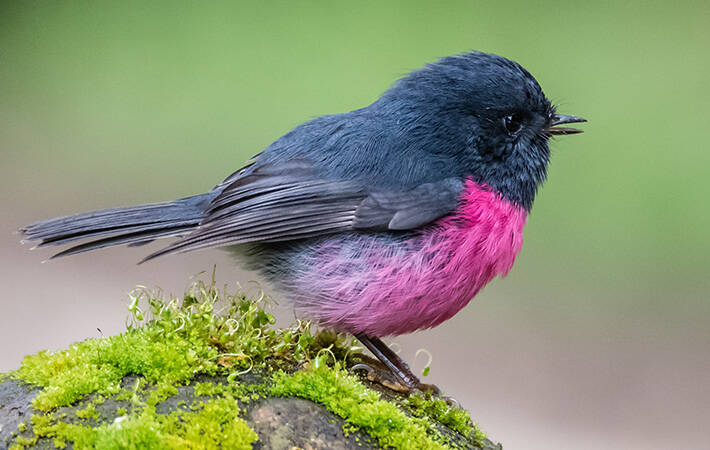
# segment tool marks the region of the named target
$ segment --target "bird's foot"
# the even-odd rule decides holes
[[[362,371],[366,372],[365,376],[367,380],[381,385],[396,392],[409,394],[413,391],[412,386],[406,384],[399,378],[387,367],[375,359],[362,354],[358,357],[363,361],[350,367],[352,371]]]
[[[410,383],[406,383],[396,375],[386,366],[377,360],[365,355],[358,355],[362,362],[354,365],[350,368],[353,371],[364,371],[367,380],[378,384],[397,392],[409,395],[417,393],[426,394],[444,399],[448,403],[457,407],[458,403],[455,399],[449,397],[443,396],[440,389],[436,385],[423,383],[418,379],[412,379]]]
[[[451,397],[443,396],[441,391],[436,385],[422,383],[419,379],[409,368],[407,364],[379,339],[360,335],[355,336],[378,358],[376,359],[363,355],[358,355],[363,362],[352,367],[351,370],[365,370],[369,380],[395,391],[409,395],[413,393],[419,393],[443,399],[451,406],[458,407],[460,403]]]

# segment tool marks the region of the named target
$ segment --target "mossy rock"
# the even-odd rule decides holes
[[[450,406],[441,399],[401,395],[352,374],[346,369],[362,361],[359,347],[344,335],[323,331],[313,334],[307,321],[276,329],[262,299],[254,301],[216,289],[214,284],[193,283],[183,298],[164,300],[162,295],[142,288],[134,291],[130,305],[131,321],[126,332],[118,336],[90,339],[55,353],[42,352],[26,357],[18,370],[0,376],[0,448],[240,448],[287,449],[445,448],[500,449],[477,428],[464,410]]]

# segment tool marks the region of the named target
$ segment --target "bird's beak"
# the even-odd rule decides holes
[[[564,127],[556,127],[559,125],[571,123],[575,123],[586,122],[587,120],[583,118],[575,116],[567,115],[554,114],[552,115],[550,124],[547,130],[549,134],[554,135],[562,135],[582,133],[583,130],[574,128]]]

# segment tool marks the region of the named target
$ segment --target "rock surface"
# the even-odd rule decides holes
[[[18,426],[29,419],[33,412],[30,403],[36,394],[38,389],[12,379],[8,379],[0,384],[0,449],[4,449],[14,433],[18,432]]]
[[[367,449],[378,448],[372,444],[367,436],[359,432],[351,432],[346,436],[343,430],[344,421],[321,406],[307,400],[296,398],[269,398],[255,404],[247,414],[246,418],[251,427],[259,436],[259,440],[253,447],[257,449],[290,449],[297,447],[305,450],[326,449]]]
[[[324,407],[306,399],[289,397],[267,397],[242,405],[244,412],[243,417],[260,438],[252,448],[259,449],[289,450],[300,449],[306,450],[329,449],[366,449],[381,448],[369,436],[348,426],[347,422],[329,411]],[[17,435],[31,438],[33,434],[29,420],[34,411],[30,403],[39,390],[35,387],[13,379],[6,379],[0,385],[0,449],[7,449]],[[195,396],[193,382],[189,385],[177,387],[179,392],[155,406],[158,414],[167,414],[177,409],[188,409],[187,404],[207,397]],[[118,410],[123,409],[130,411],[131,405],[129,401],[109,399],[95,405],[98,418],[89,420],[89,424],[97,425],[112,422],[116,419]],[[77,418],[76,412],[85,408],[95,400],[92,394],[73,405],[59,408],[54,415],[64,416],[67,423],[87,424],[86,420]],[[487,450],[502,449],[501,445],[485,440],[482,447],[474,447],[454,431],[443,428],[440,432],[447,434],[454,447]],[[41,437],[33,448],[54,448],[53,440]],[[200,377],[194,381],[203,382],[226,383],[225,377]],[[134,385],[138,377],[128,376],[122,381],[124,386]],[[22,423],[27,424],[25,431],[19,432],[18,427]],[[257,378],[243,381],[258,382]],[[69,442],[67,448],[73,448]]]

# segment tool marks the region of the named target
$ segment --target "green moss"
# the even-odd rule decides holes
[[[76,416],[82,419],[93,419],[95,420],[99,419],[100,415],[96,409],[94,403],[90,403],[87,407],[81,410],[76,410]]]
[[[15,437],[14,448],[30,447],[41,438],[50,439],[60,448],[71,442],[75,448],[247,448],[258,438],[239,415],[239,401],[243,404],[268,396],[298,396],[318,402],[347,421],[344,431],[362,430],[377,439],[381,445],[399,448],[445,448],[445,441],[433,425],[436,420],[467,437],[479,433],[464,411],[448,407],[442,400],[413,397],[401,404],[386,401],[342,369],[360,351],[345,335],[329,332],[311,333],[309,323],[302,322],[280,329],[271,328],[275,318],[265,311],[263,299],[256,301],[215,289],[215,285],[198,282],[190,287],[182,299],[163,300],[161,294],[139,289],[133,293],[129,308],[131,321],[126,332],[118,336],[87,340],[55,353],[45,351],[24,358],[21,368],[8,376],[42,387],[32,403],[33,408],[44,413],[31,416],[31,437]],[[191,383],[196,400],[168,414],[159,414],[155,411],[161,403],[178,393],[178,386]],[[117,417],[108,424],[95,407],[108,399],[131,403],[129,408],[117,407]],[[69,421],[54,413],[57,408],[75,404],[90,394],[94,398],[74,413],[80,420]],[[227,377],[227,384],[193,380],[199,375]],[[252,370],[259,376],[249,375],[261,383],[250,384],[239,381]],[[130,386],[123,386],[128,375],[136,377]],[[295,367],[306,368],[290,374]]]
[[[165,415],[155,413],[155,409],[148,406],[139,413],[118,417],[111,423],[92,427],[68,423],[55,419],[53,415],[33,416],[32,423],[37,437],[53,438],[53,444],[59,448],[64,448],[67,442],[72,442],[75,449],[83,449],[95,448],[108,449],[142,448],[151,449],[172,448],[176,449],[189,448],[214,449],[220,448],[239,449],[249,449],[258,437],[239,416],[240,409],[235,398],[227,396],[194,405],[194,411],[177,410]],[[15,441],[15,449],[36,444],[36,438]]]
[[[459,408],[453,407],[444,400],[439,398],[428,395],[426,397],[420,394],[416,394],[409,396],[406,400],[407,405],[414,416],[419,417],[430,417],[449,428],[472,440],[479,446],[487,437],[471,419],[467,412]]]
[[[196,406],[194,411],[177,410],[167,415],[156,414],[151,408],[146,408],[142,413],[116,419],[113,423],[93,428],[70,426],[66,433],[76,448],[100,448],[104,449],[137,448],[194,448],[215,449],[219,448],[250,449],[253,442],[257,440],[257,436],[238,415],[240,410],[235,399],[228,397],[213,400]]]
[[[429,449],[444,448],[440,442],[436,442],[427,432],[427,428],[422,420],[408,416],[394,404],[380,399],[380,395],[361,384],[356,377],[350,375],[337,364],[333,369],[321,364],[318,368],[315,364],[310,369],[297,372],[291,375],[281,372],[275,375],[275,384],[271,392],[277,396],[299,396],[321,404],[336,414],[346,419],[351,424],[373,436],[381,445],[404,449]]]
[[[13,444],[10,448],[10,450],[20,450],[33,445],[37,443],[37,437],[28,438],[23,436],[18,436],[15,440]]]
[[[133,313],[133,322],[126,333],[112,337],[91,339],[72,345],[69,349],[53,353],[43,351],[25,358],[20,369],[11,376],[45,388],[33,400],[33,407],[41,411],[49,411],[57,407],[68,405],[92,392],[110,395],[118,392],[122,378],[129,374],[141,375],[148,383],[185,384],[197,374],[217,374],[228,370],[235,374],[243,373],[271,358],[273,363],[285,366],[289,363],[302,362],[312,356],[315,345],[307,323],[300,323],[288,329],[270,329],[266,326],[274,323],[274,318],[262,309],[263,303],[257,303],[240,296],[225,293],[221,295],[227,305],[226,314],[214,315],[215,306],[221,294],[212,286],[197,282],[188,291],[181,303],[176,299],[165,302],[160,297],[145,290],[135,291],[129,310]],[[145,300],[150,310],[150,320],[139,307],[139,300]]]
[[[136,374],[145,378],[148,382],[183,383],[191,379],[195,373],[216,373],[216,363],[212,362],[218,355],[218,350],[204,341],[189,341],[190,333],[167,333],[154,324],[140,329],[132,329],[121,335],[99,339],[92,339],[73,345],[69,349],[54,353],[44,351],[25,358],[20,369],[12,376],[45,388],[33,400],[32,406],[41,411],[48,411],[60,406],[68,405],[90,393],[96,392],[107,396],[118,392],[122,378],[129,374]]]
[[[203,382],[199,382],[194,384],[194,396],[205,396],[212,397],[221,395],[225,393],[226,387],[220,384],[211,383]]]
[[[177,387],[165,381],[162,381],[152,388],[146,401],[146,405],[153,407],[157,405],[157,404],[178,393]]]

